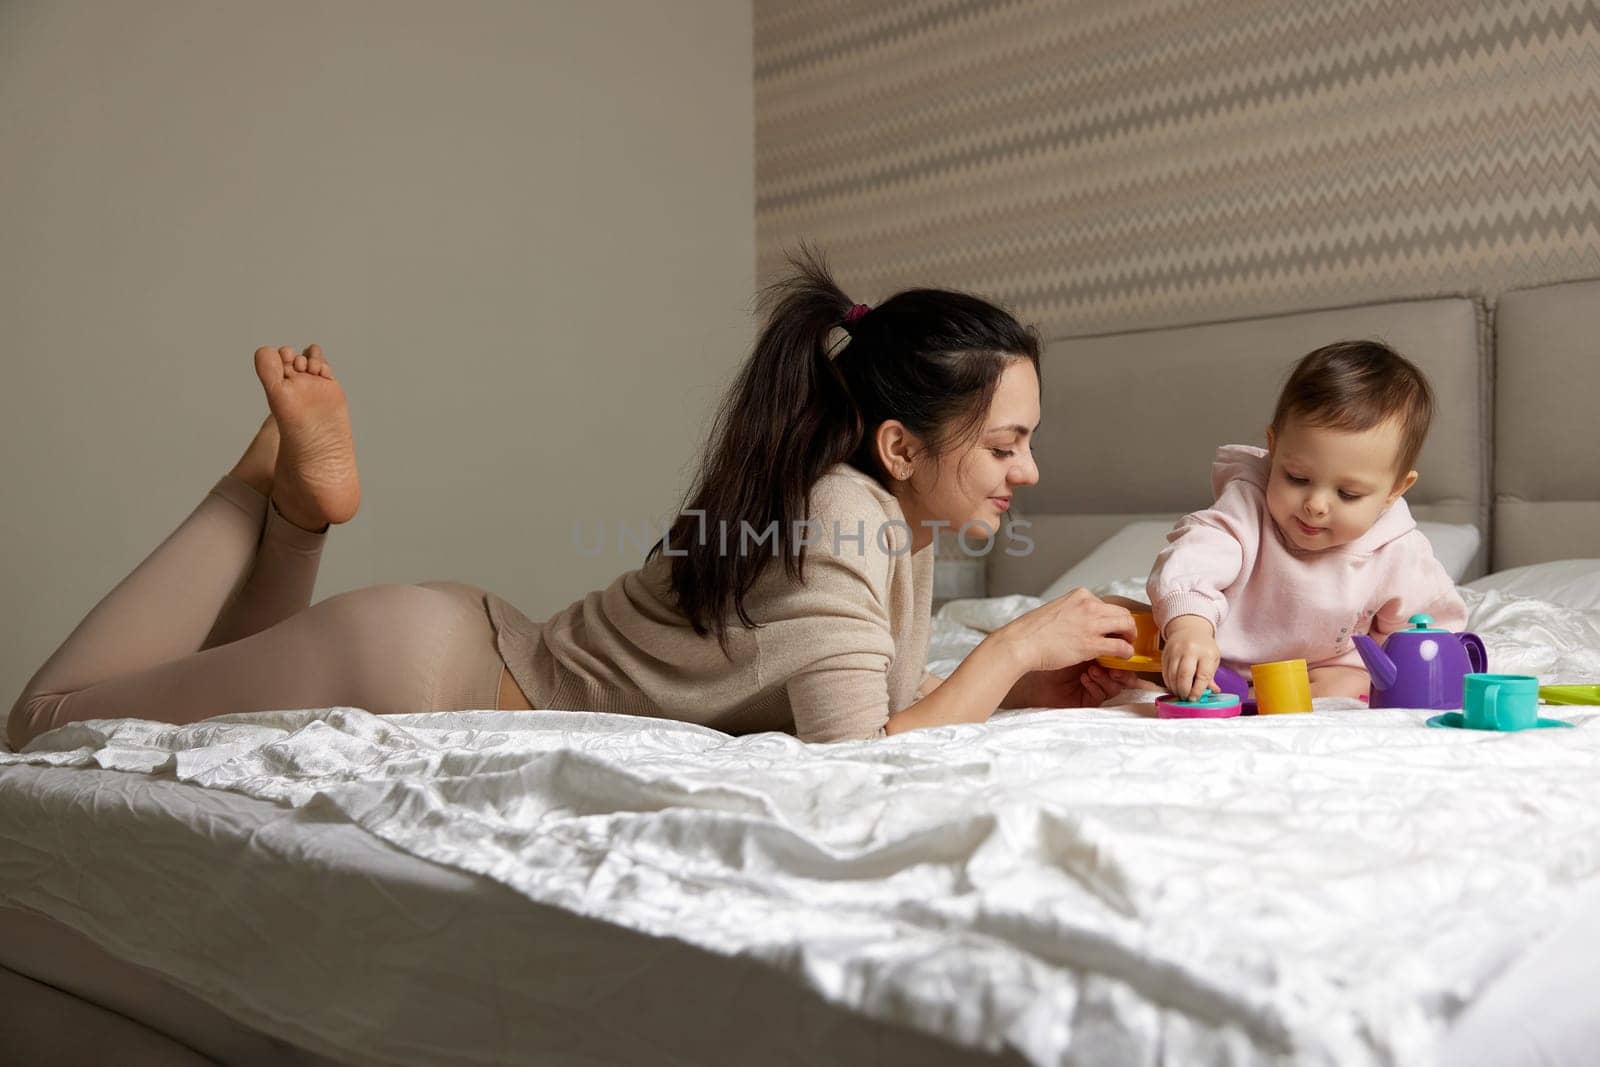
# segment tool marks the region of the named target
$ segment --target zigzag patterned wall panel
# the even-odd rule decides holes
[[[755,0],[758,270],[767,277],[801,239],[820,245],[856,299],[875,299],[907,284],[953,285],[1001,298],[1049,337],[1446,292],[1484,292],[1600,274],[1600,2],[1378,0]]]

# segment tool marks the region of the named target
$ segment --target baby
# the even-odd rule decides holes
[[[1405,626],[1410,615],[1427,612],[1439,627],[1458,631],[1465,625],[1466,607],[1402,498],[1418,479],[1413,466],[1429,428],[1433,406],[1431,387],[1414,365],[1380,342],[1340,342],[1315,350],[1299,361],[1279,397],[1267,435],[1267,449],[1226,445],[1217,451],[1212,477],[1215,504],[1178,521],[1146,584],[1155,620],[1164,637],[1162,676],[1170,691],[1193,700],[1210,686],[1219,661],[1245,673],[1252,664],[1303,658],[1308,662],[1313,696],[1361,696],[1370,685],[1351,636],[1370,631],[1375,640]]]

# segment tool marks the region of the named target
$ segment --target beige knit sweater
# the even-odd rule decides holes
[[[924,673],[930,629],[933,549],[910,553],[910,532],[896,499],[872,478],[848,465],[838,465],[817,482],[809,498],[810,527],[802,582],[789,580],[779,558],[768,565],[744,602],[758,628],[731,627],[727,655],[712,636],[698,637],[675,605],[668,578],[669,561],[659,556],[538,624],[498,597],[488,596],[489,611],[506,666],[536,708],[618,712],[693,722],[736,734],[783,730],[811,742],[880,736],[890,715],[911,704]],[[739,544],[739,530],[729,528],[730,551]],[[771,540],[748,551],[772,553]]]

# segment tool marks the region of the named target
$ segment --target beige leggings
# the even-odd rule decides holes
[[[325,535],[303,531],[282,518],[263,496],[233,477],[224,477],[177,529],[91,611],[35,675],[11,710],[7,732],[14,748],[45,730],[70,722],[103,718],[142,718],[184,724],[219,714],[278,709],[354,706],[376,713],[494,708],[503,669],[481,589],[455,583],[373,586],[310,603]]]

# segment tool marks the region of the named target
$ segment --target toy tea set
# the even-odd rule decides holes
[[[1456,633],[1433,627],[1431,615],[1411,615],[1408,628],[1391,633],[1382,646],[1364,634],[1353,639],[1371,677],[1371,708],[1429,708],[1446,712],[1426,721],[1430,727],[1503,731],[1570,726],[1567,722],[1538,716],[1539,700],[1557,704],[1600,703],[1600,686],[1541,686],[1534,676],[1487,673],[1487,651],[1480,637],[1472,633]],[[1155,701],[1160,718],[1222,718],[1251,714],[1268,715],[1313,711],[1306,660],[1298,659],[1252,665],[1251,680],[1221,664],[1214,675],[1214,688],[1195,700],[1183,700],[1167,693]],[[1152,674],[1161,672],[1160,635],[1151,613],[1135,611],[1134,656],[1126,658],[1100,657],[1097,662],[1109,668]]]

